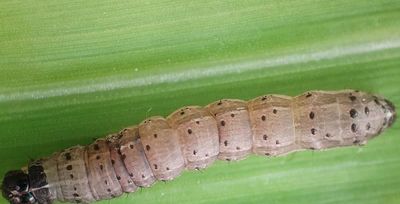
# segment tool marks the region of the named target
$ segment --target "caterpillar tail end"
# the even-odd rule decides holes
[[[393,122],[394,124],[397,118],[396,108],[395,108],[394,104],[390,101],[386,99],[384,99],[385,102],[388,110],[387,114],[388,120],[388,127],[392,126]]]
[[[387,99],[383,97],[378,96],[374,96],[374,100],[377,105],[380,106],[383,112],[383,120],[384,118],[383,128],[387,128],[392,126],[395,123],[397,116],[395,105],[390,101]]]

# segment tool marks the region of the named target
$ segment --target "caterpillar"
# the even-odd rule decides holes
[[[364,92],[353,90],[342,90],[340,91],[310,91],[294,97],[279,95],[264,95],[248,101],[233,99],[221,99],[204,107],[196,106],[189,106],[178,109],[167,117],[156,116],[148,118],[136,126],[128,127],[119,132],[97,140],[86,146],[74,146],[55,153],[48,157],[39,159],[29,163],[27,170],[13,170],[6,173],[1,186],[3,196],[12,204],[44,204],[56,201],[78,203],[88,203],[100,200],[113,198],[125,193],[135,192],[139,187],[149,187],[158,180],[171,180],[180,175],[183,170],[197,170],[207,168],[217,159],[229,161],[242,160],[251,153],[264,156],[278,156],[305,149],[320,150],[336,147],[366,144],[368,140],[374,137],[393,124],[396,114],[394,105],[385,98]]]

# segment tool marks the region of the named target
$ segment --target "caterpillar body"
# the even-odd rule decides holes
[[[56,200],[64,202],[85,203],[116,197],[124,193],[134,192],[140,187],[149,187],[158,180],[172,180],[184,170],[205,169],[217,159],[231,161],[243,159],[251,153],[266,156],[278,156],[301,150],[310,149],[317,150],[343,146],[362,145],[393,123],[396,115],[394,105],[386,99],[360,91],[343,90],[341,91],[310,91],[295,97],[276,95],[264,95],[248,101],[224,99],[212,103],[204,107],[196,106],[189,106],[178,109],[166,118],[159,116],[150,117],[136,126],[128,127],[118,133],[99,139],[87,146],[75,146],[55,153],[49,157],[40,159],[30,163],[27,171],[15,170],[7,172],[1,185],[3,196],[12,204],[50,203]]]

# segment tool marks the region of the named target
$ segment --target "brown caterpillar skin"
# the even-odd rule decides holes
[[[186,169],[192,170],[195,169],[201,169],[205,168],[215,161],[219,153],[219,136],[217,123],[213,116],[206,110],[198,106],[190,106],[179,109],[168,116],[167,119],[171,127],[178,131],[179,139],[181,146],[181,150],[185,160]]]
[[[146,120],[139,124],[139,133],[142,144],[145,150],[145,155],[147,159],[152,170],[154,176],[159,180],[171,180],[179,175],[184,168],[184,161],[182,153],[180,147],[179,138],[178,134],[176,130],[170,127],[166,120],[162,117],[158,116],[154,116]]]
[[[127,134],[116,134],[114,135],[110,135],[107,137],[107,141],[109,146],[110,156],[111,162],[113,166],[116,176],[117,179],[120,185],[123,192],[127,192],[127,193],[136,191],[137,187],[130,176],[128,170],[128,166],[123,163],[128,161],[121,156],[122,152],[126,149],[126,145],[130,146],[129,141],[131,138],[129,137],[130,138],[123,137]],[[124,133],[128,131],[128,129],[125,129]],[[135,157],[131,157],[129,159],[131,160]],[[132,143],[133,143],[133,139],[132,138]]]
[[[266,96],[261,96],[249,101],[248,103],[251,125],[252,123],[253,137],[253,152],[260,155],[271,155],[273,156],[286,154],[293,151],[300,150],[301,147],[296,140],[294,120],[294,113],[292,109],[292,97],[276,95],[270,95]]]
[[[104,139],[99,139],[87,146],[75,146],[56,153],[49,157],[37,160],[29,164],[28,173],[21,170],[10,171],[5,175],[2,185],[3,196],[14,204],[37,203],[50,203],[55,200],[68,202],[85,203],[116,197],[125,192],[134,192],[139,187],[149,187],[157,180],[171,180],[178,176],[185,169],[203,169],[212,164],[217,158],[223,160],[241,160],[252,152],[259,155],[277,156],[305,149],[325,149],[335,147],[366,144],[367,140],[373,138],[394,122],[396,114],[393,104],[386,99],[362,92],[350,90],[341,91],[311,91],[295,97],[276,95],[261,96],[249,101],[227,99],[219,100],[204,107],[194,106],[183,107],[172,113],[166,119],[160,116],[148,118],[137,126],[127,128],[116,134],[110,135]]]
[[[149,165],[148,161],[145,156],[143,146],[139,138],[138,127],[131,127],[125,129],[119,133],[120,137],[119,144],[120,142],[119,155],[124,164],[127,171],[129,177],[122,175],[117,175],[117,180],[126,181],[129,185],[132,181],[135,186],[148,187],[155,182],[155,178]]]
[[[75,200],[75,197],[80,197],[83,202],[91,202],[95,200],[91,190],[88,176],[89,174],[87,166],[87,151],[85,147],[79,146],[75,146],[65,150],[59,154],[54,154],[57,158],[58,182],[61,188],[63,200],[68,201]],[[75,192],[81,192],[82,195],[76,196]],[[47,184],[52,185],[51,182]],[[37,197],[41,197],[38,194]],[[46,160],[43,161],[46,162]],[[58,193],[57,196],[58,199]]]
[[[252,135],[250,121],[246,102],[241,100],[224,99],[210,104],[206,107],[214,117],[217,122],[219,133],[219,141],[220,141],[218,158],[222,160],[227,160],[227,161],[244,159],[251,151],[252,143]]]

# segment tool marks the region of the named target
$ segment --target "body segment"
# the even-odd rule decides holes
[[[177,130],[181,147],[182,154],[185,160],[186,169],[192,170],[193,169],[203,169],[210,165],[217,157],[219,153],[219,136],[217,123],[213,116],[208,111],[201,107],[197,106],[192,106],[190,107],[185,107],[178,110],[169,115],[167,119],[171,127]]]
[[[154,175],[158,180],[171,180],[179,175],[184,168],[184,161],[182,153],[180,147],[179,138],[178,134],[176,130],[170,127],[166,120],[167,119],[158,116],[152,117],[144,121],[138,126],[140,138],[145,152],[145,154]]]
[[[261,96],[249,101],[248,104],[252,128],[253,146],[253,152],[259,155],[275,156],[289,153],[301,149],[297,141],[296,141],[294,112],[292,104],[292,97],[276,95],[268,95],[266,96]]]
[[[233,160],[239,160],[244,158],[251,153],[252,145],[252,136],[250,120],[246,102],[241,100],[223,99],[212,103],[205,107],[214,117],[217,123],[219,134],[219,153],[218,158],[222,160],[232,161]]]
[[[58,175],[59,179],[58,182],[60,183],[61,191],[60,197],[69,202],[92,202],[96,200],[96,197],[92,193],[88,175],[89,175],[89,169],[86,165],[87,161],[87,155],[86,148],[81,146],[75,146],[65,150],[59,154],[54,154],[57,158]]]
[[[133,182],[136,186],[145,187],[149,187],[154,183],[156,179],[152,171],[149,163],[145,155],[143,146],[141,141],[139,137],[138,128],[136,127],[131,127],[123,130],[120,134],[121,136],[119,142],[120,146],[119,153],[120,157],[123,162],[128,173],[128,176],[124,175],[118,175],[117,179],[124,180],[128,183]]]

